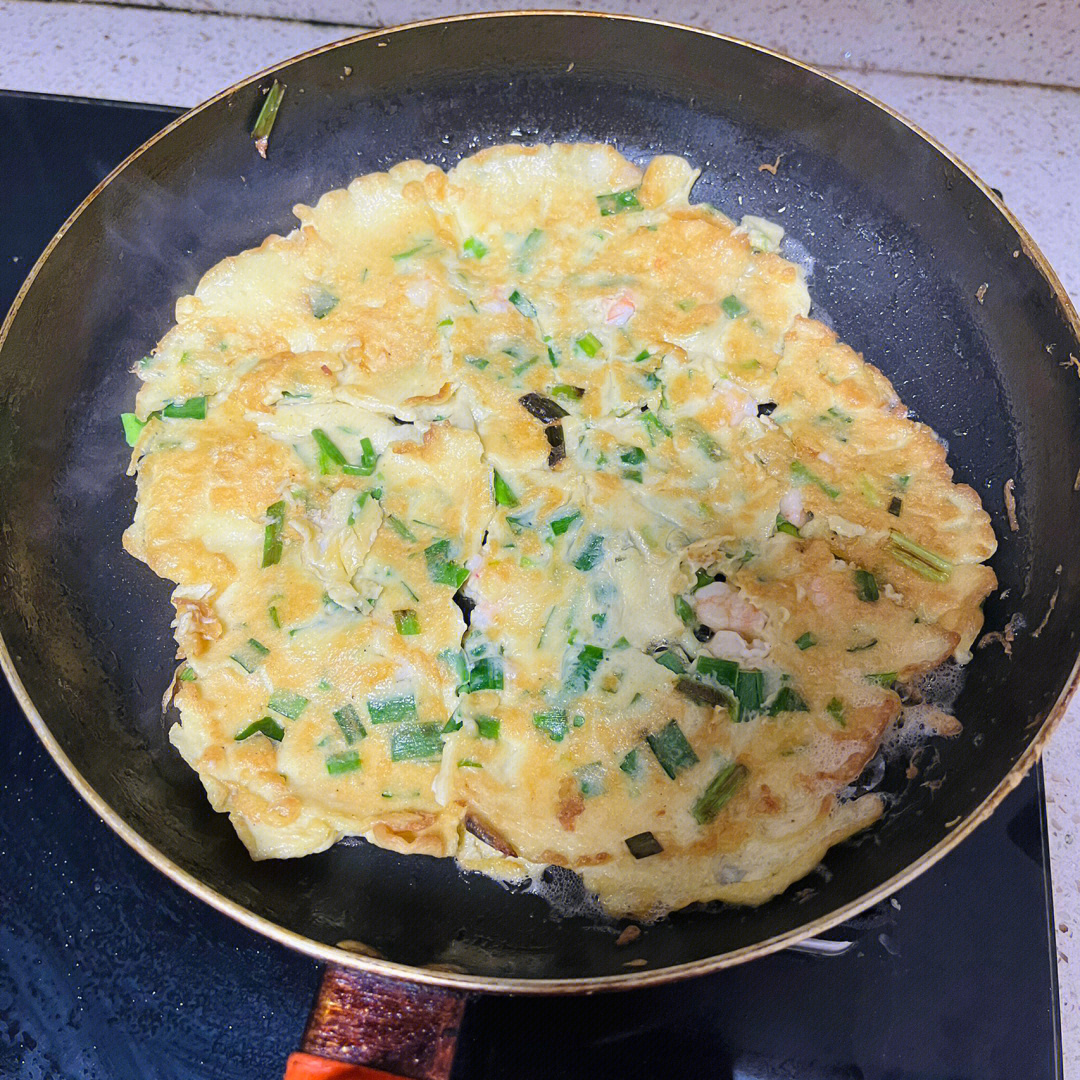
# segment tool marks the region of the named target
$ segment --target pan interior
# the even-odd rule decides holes
[[[1069,676],[1075,659],[1080,561],[1067,524],[1077,514],[1080,423],[1074,372],[1059,362],[1080,352],[1069,318],[1006,218],[958,167],[887,112],[801,67],[737,43],[659,25],[600,16],[493,16],[416,28],[344,44],[294,63],[278,74],[288,91],[264,162],[247,136],[268,78],[215,101],[144,152],[95,199],[59,242],[22,303],[0,354],[0,566],[5,592],[0,627],[16,670],[45,722],[81,774],[117,813],[167,858],[252,912],[316,942],[358,941],[390,960],[503,978],[566,979],[627,973],[610,930],[584,917],[560,916],[541,898],[459,873],[450,861],[398,856],[359,842],[296,861],[254,863],[168,742],[159,700],[174,668],[168,585],[121,551],[120,534],[132,516],[134,489],[117,417],[133,400],[137,381],[128,369],[169,328],[174,304],[217,260],[292,227],[291,208],[357,176],[414,156],[448,167],[481,147],[507,142],[606,140],[638,162],[663,151],[683,155],[703,171],[693,195],[737,217],[750,212],[781,222],[788,231],[786,254],[807,266],[814,311],[891,378],[903,400],[948,442],[957,478],[975,487],[993,517],[1001,547],[992,564],[1004,590],[986,603],[987,628],[999,629],[1017,612],[1026,623],[1006,664],[999,645],[977,650],[956,708],[964,734],[927,748],[916,780],[891,767],[882,782],[894,805],[875,829],[830,852],[821,870],[759,909],[718,908],[681,911],[642,936],[634,951],[652,970],[734,952],[827,916],[910,867],[989,796],[1030,746]],[[1020,530],[1009,531],[1002,492],[1015,479]],[[776,175],[758,168],[781,156]]]

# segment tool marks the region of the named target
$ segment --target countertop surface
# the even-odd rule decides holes
[[[1005,0],[963,0],[947,5],[925,0],[804,0],[799,4],[776,0],[747,5],[701,6],[687,0],[624,0],[593,3],[542,6],[617,10],[705,27],[751,40],[820,66],[884,101],[936,137],[998,191],[1045,253],[1075,303],[1080,303],[1080,176],[1075,162],[1080,136],[1080,9],[1073,0],[1051,0],[1019,10]],[[463,11],[528,6],[421,0],[144,0],[137,6],[43,0],[0,0],[0,88],[183,106],[195,104],[238,79],[295,54],[371,27]],[[1074,927],[1080,915],[1080,786],[1073,781],[1080,768],[1080,717],[1075,705],[1055,735],[1044,757],[1055,900],[1065,1077],[1080,1077],[1080,952],[1073,945]]]

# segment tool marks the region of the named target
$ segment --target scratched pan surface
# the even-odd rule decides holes
[[[886,110],[805,67],[737,42],[679,28],[626,19],[565,14],[476,17],[363,37],[300,59],[275,72],[289,88],[264,162],[247,134],[269,77],[243,84],[190,115],[145,148],[85,206],[37,270],[0,346],[0,565],[5,663],[32,721],[72,780],[116,829],[168,874],[248,924],[317,955],[433,980],[498,990],[566,990],[673,977],[740,960],[836,921],[919,871],[978,821],[1032,761],[1071,687],[1080,617],[1080,553],[1072,523],[1080,519],[1080,382],[1064,361],[1080,354],[1074,313],[1039,256],[993,199],[955,162]],[[608,140],[637,161],[662,151],[681,154],[703,170],[694,195],[738,216],[749,211],[779,221],[814,264],[809,286],[817,312],[891,378],[905,402],[948,441],[955,473],[981,493],[1002,543],[992,564],[1008,596],[987,601],[987,626],[997,630],[1016,612],[1027,622],[1007,658],[998,644],[977,651],[957,706],[964,734],[935,746],[915,783],[892,767],[882,780],[895,805],[875,829],[830,852],[821,870],[759,909],[713,908],[677,913],[645,934],[634,951],[647,965],[629,970],[610,933],[584,917],[557,918],[541,898],[458,873],[450,861],[400,857],[359,842],[296,861],[254,863],[168,743],[159,701],[174,666],[167,584],[120,550],[134,497],[117,415],[131,405],[137,382],[128,369],[169,328],[175,303],[217,260],[292,227],[291,205],[412,156],[448,166],[479,148],[503,142]],[[1020,531],[1009,530],[1001,490],[1015,478]],[[332,949],[341,940],[359,941],[385,958],[378,962]],[[783,157],[775,177],[757,166]]]

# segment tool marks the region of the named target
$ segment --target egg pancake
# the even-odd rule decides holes
[[[608,146],[580,144],[486,149],[449,171],[412,160],[295,208],[299,228],[215,265],[176,307],[176,323],[141,365],[136,412],[125,416],[139,501],[124,547],[171,582],[180,666],[168,695],[181,714],[169,737],[255,858],[306,856],[351,835],[400,852],[442,856],[507,881],[556,865],[576,871],[609,914],[652,917],[699,900],[760,904],[812,870],[829,847],[878,819],[881,799],[847,794],[902,708],[896,687],[952,657],[964,663],[981,624],[996,537],[973,489],[954,483],[941,442],[907,413],[887,379],[814,319],[801,269],[777,254],[782,230],[756,217],[736,222],[688,197],[698,172],[677,156],[655,157],[643,171]]]

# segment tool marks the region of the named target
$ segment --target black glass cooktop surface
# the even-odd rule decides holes
[[[829,935],[813,952],[791,950],[726,972],[656,989],[581,998],[477,998],[468,1005],[454,1080],[665,1077],[752,1080],[1049,1080],[1061,1076],[1051,894],[1041,773],[1024,782],[970,839],[895,897]],[[0,1078],[96,1080],[272,1080],[296,1046],[318,981],[318,964],[260,938],[188,895],[127,849],[80,800],[36,740],[6,685],[0,688]],[[5,311],[34,260],[69,212],[116,162],[175,115],[175,110],[0,93],[0,312]]]

